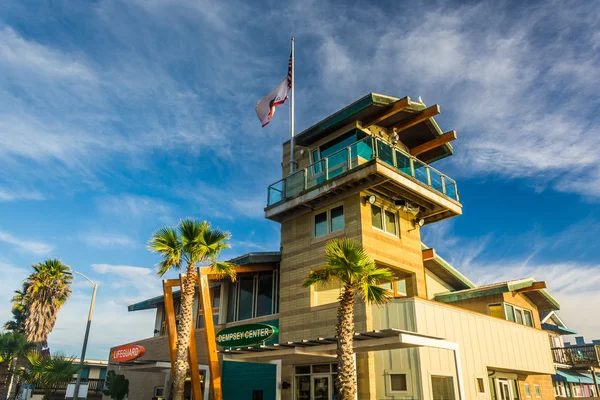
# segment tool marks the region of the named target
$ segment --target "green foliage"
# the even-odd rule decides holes
[[[229,233],[212,228],[208,222],[191,219],[183,219],[177,228],[165,227],[157,230],[153,235],[148,245],[149,250],[160,254],[162,259],[157,268],[157,274],[161,277],[170,270],[180,270],[183,265],[195,265],[199,263],[206,264],[218,275],[226,276],[235,281],[235,272],[230,263],[218,262],[217,259],[222,250],[230,247],[228,241],[230,237]]]
[[[27,363],[24,370],[21,371],[21,377],[24,384],[34,384],[38,387],[43,388],[44,393],[43,400],[50,400],[55,389],[59,385],[68,383],[73,379],[73,375],[79,370],[79,366],[74,363],[74,358],[65,356],[59,353],[52,356],[44,356],[37,352],[29,352],[26,356]]]
[[[108,372],[106,379],[106,387],[108,388],[103,391],[104,395],[109,396],[113,399],[118,400],[122,400],[128,395],[129,389],[129,380],[125,379],[124,375],[118,375],[112,370]]]
[[[386,268],[378,268],[365,251],[360,243],[348,238],[332,239],[327,243],[326,248],[327,263],[324,267],[311,271],[303,284],[304,288],[320,283],[327,283],[337,279],[343,286],[357,292],[368,303],[383,304],[390,300],[390,296],[387,290],[378,286],[394,280],[392,272]]]
[[[14,360],[27,354],[35,349],[35,344],[28,342],[24,334],[16,332],[8,332],[0,335],[0,362],[10,364]]]

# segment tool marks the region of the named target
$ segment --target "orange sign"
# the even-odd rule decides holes
[[[111,360],[115,362],[124,362],[133,360],[138,358],[144,355],[146,350],[143,346],[137,345],[123,345],[125,346],[120,346],[112,349],[111,356]]]

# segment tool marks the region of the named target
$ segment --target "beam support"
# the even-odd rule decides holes
[[[535,291],[543,289],[547,289],[545,288],[547,287],[545,281],[540,281],[542,282],[535,282],[532,286],[516,290],[515,292],[517,293],[521,293],[526,292]]]
[[[164,301],[166,318],[169,349],[171,364],[171,382],[173,382],[174,374],[174,367],[176,360],[176,339],[177,335],[176,326],[176,320],[172,288],[180,285],[180,280],[163,280]],[[170,391],[167,387],[165,389]]]
[[[436,138],[432,140],[417,146],[410,150],[410,154],[413,156],[417,156],[431,150],[457,139],[456,131],[452,130],[452,131],[447,132]]]
[[[369,121],[365,121],[362,126],[363,128],[367,128],[372,125],[374,125],[411,106],[410,105],[410,99],[407,95],[407,97],[401,99],[395,102],[392,106],[388,108],[381,114],[377,117]]]
[[[440,106],[436,104],[426,109],[419,113],[414,115],[403,121],[391,128],[393,131],[394,127],[398,132],[400,132],[414,126],[431,118],[439,114],[440,112]]]

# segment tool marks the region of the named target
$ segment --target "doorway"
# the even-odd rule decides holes
[[[498,379],[497,381],[497,385],[498,399],[501,400],[514,400],[514,398],[511,386],[508,380],[506,379]]]
[[[317,365],[311,365],[295,366],[295,386],[294,391],[295,393],[294,400],[338,400],[336,383],[337,373],[337,364],[319,364]]]
[[[330,375],[324,375],[320,376],[318,375],[312,375],[312,400],[332,400],[331,394]]]

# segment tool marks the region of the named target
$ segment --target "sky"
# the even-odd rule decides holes
[[[435,163],[435,167],[457,180],[465,215],[423,228],[423,241],[478,284],[529,277],[544,280],[561,305],[560,317],[588,340],[600,338],[600,156],[600,3],[591,1],[501,2],[413,2],[407,7],[395,1],[384,2],[146,0],[48,1],[4,0],[0,6],[0,321],[10,319],[10,299],[34,264],[54,256],[100,283],[87,356],[106,360],[109,347],[152,336],[154,315],[152,311],[128,313],[126,305],[161,294],[161,280],[154,274],[158,257],[145,249],[152,232],[185,216],[209,220],[214,226],[232,232],[231,248],[223,253],[223,260],[252,251],[279,250],[279,224],[264,219],[267,186],[281,177],[281,145],[288,137],[288,106],[279,107],[271,124],[262,129],[254,111],[255,103],[286,77],[291,36],[296,37],[296,128],[299,132],[370,92],[423,99],[427,105],[440,104],[442,113],[436,119],[443,131],[456,129],[455,155]],[[76,278],[72,297],[61,311],[49,341],[52,350],[79,355],[92,285]]]

